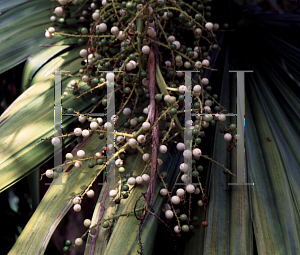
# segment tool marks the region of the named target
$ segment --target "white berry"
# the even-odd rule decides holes
[[[84,137],[88,137],[90,134],[88,130],[86,129],[82,131],[82,136]]]
[[[84,226],[86,227],[90,227],[91,223],[91,220],[89,219],[85,219],[84,222]]]
[[[76,238],[75,241],[75,245],[77,246],[81,246],[83,244],[83,240],[80,238]]]
[[[87,196],[90,198],[93,198],[95,194],[96,193],[92,190],[90,190],[87,192]]]
[[[135,185],[136,181],[137,180],[133,177],[130,177],[130,179],[129,177],[127,181],[129,185]]]
[[[189,193],[194,193],[195,189],[194,185],[190,184],[186,186],[186,191]]]
[[[186,163],[182,163],[181,165],[180,163],[180,171],[185,172],[189,171],[188,170],[188,165]]]
[[[182,151],[183,151],[185,147],[184,143],[178,143],[176,146],[177,150]]]
[[[83,150],[79,150],[78,152],[77,150],[77,154],[78,158],[84,158],[85,156],[85,152]]]
[[[82,211],[81,210],[81,205],[80,204],[76,204],[73,206],[73,210],[76,212]]]
[[[203,206],[204,204],[202,200],[200,200],[197,202],[198,206]]]
[[[68,160],[72,160],[73,158],[73,154],[71,153],[67,153],[66,156],[67,161]]]
[[[226,141],[230,141],[232,139],[232,135],[230,133],[226,133],[225,135],[224,133],[224,140]]]
[[[150,181],[150,176],[147,174],[143,174],[142,176],[142,180],[147,183],[148,182]]]
[[[76,161],[75,163],[75,167],[78,169],[82,167],[82,162],[80,161]]]
[[[148,131],[149,130],[151,126],[149,122],[145,122],[142,124],[142,128],[146,131]]]
[[[136,177],[136,183],[138,184],[142,184],[143,182],[143,178],[141,176],[137,176],[139,177]]]
[[[168,219],[172,219],[174,215],[174,214],[171,210],[167,210],[165,213],[165,217]]]
[[[183,153],[184,158],[189,159],[193,158],[192,157],[192,152],[189,150],[185,150]]]
[[[172,196],[171,201],[173,204],[179,204],[180,202],[180,197],[178,196]]]
[[[179,188],[176,192],[177,196],[181,197],[184,196],[185,191],[183,189]]]
[[[159,151],[162,153],[166,153],[168,149],[167,148],[165,145],[161,145],[159,148]]]
[[[52,170],[47,170],[46,172],[46,176],[49,178],[53,178],[54,174],[54,171]]]
[[[80,128],[75,128],[74,130],[74,134],[77,136],[81,136],[82,132],[82,129]]]
[[[51,141],[52,145],[54,146],[58,146],[60,143],[60,139],[58,137],[54,137]]]
[[[111,197],[115,197],[117,195],[117,191],[115,190],[110,190],[109,195]]]
[[[168,190],[166,189],[161,189],[160,192],[161,195],[164,196],[168,194]]]
[[[196,148],[193,150],[193,156],[198,157],[200,157],[202,153],[200,149]]]

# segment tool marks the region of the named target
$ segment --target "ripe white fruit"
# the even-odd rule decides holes
[[[159,158],[157,160],[157,165],[160,166],[163,164],[163,160]]]
[[[164,196],[168,194],[168,193],[167,189],[161,189],[160,192],[161,195]]]
[[[129,108],[125,108],[123,109],[123,113],[125,116],[129,116],[131,113],[131,109]]]
[[[80,123],[84,123],[86,120],[87,119],[83,116],[79,116],[78,119]]]
[[[207,78],[203,78],[202,77],[201,82],[203,85],[208,85],[209,84],[209,80]]]
[[[202,61],[202,65],[208,67],[210,63],[209,60],[205,59]]]
[[[196,203],[198,203],[198,206],[203,206],[204,204],[202,200],[200,200]]]
[[[110,72],[106,74],[106,80],[110,82],[113,82],[114,80],[114,73]]]
[[[59,0],[58,2],[62,5],[66,5],[68,1],[69,0]]]
[[[196,157],[200,157],[202,153],[200,149],[196,148],[193,150],[193,155]]]
[[[111,197],[115,197],[117,195],[117,191],[115,190],[110,190],[109,195]]]
[[[115,165],[118,167],[121,167],[123,164],[123,160],[122,159],[118,159],[115,161]]]
[[[111,130],[112,128],[112,124],[110,122],[106,122],[104,125],[104,128],[108,130]]]
[[[98,21],[100,17],[100,14],[95,12],[95,13],[92,14],[92,18],[96,21]]]
[[[87,193],[87,197],[92,198],[94,197],[95,193],[93,190],[89,190]]]
[[[92,130],[96,130],[98,127],[98,123],[96,122],[92,122],[90,123],[90,127]]]
[[[184,196],[185,191],[183,189],[179,188],[176,192],[177,196],[181,197]]]
[[[71,160],[73,159],[73,157],[72,153],[67,153],[66,155],[66,159]]]
[[[177,225],[174,227],[174,232],[176,233],[180,233],[181,231],[180,227]]]
[[[90,134],[88,130],[86,129],[82,131],[82,136],[84,137],[88,137]]]
[[[119,30],[118,27],[114,26],[111,28],[111,33],[114,35],[118,35],[119,34]]]
[[[52,145],[54,146],[58,146],[60,143],[60,139],[58,137],[54,137],[51,141]]]
[[[213,28],[213,24],[210,22],[209,22],[205,24],[205,28],[209,30],[212,30]]]
[[[226,141],[230,141],[232,139],[232,135],[230,133],[226,133],[225,135],[224,133],[224,140]]]
[[[50,19],[51,22],[55,22],[56,21],[56,17],[55,16],[51,16]]]
[[[81,246],[83,244],[83,240],[80,238],[76,238],[75,241],[75,245],[77,246]]]
[[[63,14],[63,9],[60,7],[56,7],[54,11],[54,12],[56,15],[61,17]]]
[[[184,158],[189,159],[193,158],[192,157],[192,152],[189,150],[185,150],[183,153]]]
[[[177,150],[182,151],[183,151],[185,147],[184,143],[178,143],[176,146]]]
[[[226,120],[226,116],[222,114],[221,113],[218,117],[218,119],[220,122],[224,122]]]
[[[97,120],[100,126],[101,125],[103,124],[103,119],[101,118],[97,118]]]
[[[138,143],[144,143],[146,140],[144,135],[139,135],[137,138]]]
[[[181,179],[184,183],[188,182],[189,179],[187,174],[183,174],[181,177]]]
[[[46,177],[51,178],[53,178],[54,174],[54,171],[52,170],[47,170],[46,173]]]
[[[100,32],[105,32],[107,29],[107,25],[104,23],[100,23],[102,24],[98,25],[98,28]]]
[[[186,186],[186,191],[189,193],[194,193],[195,189],[194,185],[190,184]]]
[[[77,150],[77,154],[78,158],[84,158],[85,156],[85,152],[83,150],[79,150],[78,152]]]
[[[167,150],[167,146],[163,145],[162,145],[159,147],[159,151],[164,154],[165,153],[166,153],[168,149]]]
[[[201,92],[201,86],[200,85],[196,85],[193,87],[193,91],[197,93],[200,92]]]
[[[75,163],[75,167],[78,169],[82,167],[82,162],[80,161],[76,161]]]
[[[137,176],[139,177],[136,177],[136,183],[138,184],[142,184],[143,182],[143,178],[141,176]]]
[[[179,204],[180,202],[180,197],[178,196],[172,196],[171,201],[173,204]]]
[[[80,204],[76,204],[73,206],[73,210],[76,212],[82,211],[81,210],[81,205]]]
[[[184,94],[186,90],[186,86],[185,85],[181,85],[180,87],[179,85],[179,93]]]
[[[151,126],[149,122],[145,122],[142,124],[142,128],[146,131],[148,131],[149,130]]]
[[[147,174],[143,174],[142,176],[142,180],[147,183],[150,181],[150,176]]]
[[[137,180],[133,177],[130,177],[130,179],[129,177],[127,181],[129,185],[135,185],[136,181]]]
[[[165,217],[168,219],[172,219],[174,215],[174,214],[171,210],[167,210],[165,213]]]
[[[149,86],[149,82],[150,82],[148,78],[143,78],[142,83],[144,86]]]
[[[74,130],[74,134],[77,136],[81,136],[82,132],[82,129],[80,128],[75,128]]]
[[[146,153],[145,154],[144,153],[142,157],[144,161],[146,161],[150,160],[150,154]]]
[[[189,171],[188,170],[188,165],[186,163],[182,163],[181,165],[180,163],[180,171],[185,172]]]
[[[91,223],[91,220],[87,219],[85,219],[84,222],[84,226],[86,227],[90,227]]]
[[[150,47],[146,45],[142,47],[142,52],[145,54],[149,54],[150,52]]]

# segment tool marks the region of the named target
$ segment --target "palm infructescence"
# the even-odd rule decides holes
[[[0,141],[0,191],[7,190],[53,157],[53,146],[47,138],[53,137],[53,105],[54,81],[53,70],[71,70],[67,75],[62,75],[62,92],[69,91],[63,95],[62,104],[70,112],[104,112],[110,96],[106,94],[105,75],[102,71],[123,70],[115,80],[116,111],[119,118],[116,124],[116,159],[123,159],[124,165],[117,167],[113,182],[105,172],[106,148],[105,130],[101,119],[93,135],[83,139],[71,134],[75,128],[89,129],[89,120],[82,123],[64,115],[62,123],[64,152],[76,154],[78,150],[84,150],[85,157],[94,157],[83,161],[81,169],[68,164],[62,173],[48,171],[47,176],[58,175],[63,179],[55,179],[12,247],[9,254],[44,254],[63,253],[64,239],[76,239],[78,244],[70,250],[70,254],[220,254],[300,254],[299,229],[300,150],[299,135],[300,131],[299,42],[295,39],[299,31],[299,14],[291,12],[293,4],[286,2],[266,1],[259,4],[271,6],[271,11],[265,11],[250,2],[224,3],[201,1],[196,2],[150,1],[121,2],[117,1],[70,1],[69,7],[63,7],[66,16],[54,23],[48,21],[54,9],[68,1],[53,2],[43,1],[12,1],[0,4],[1,74],[26,60],[22,78],[21,94],[0,117],[1,136]],[[232,117],[223,122],[206,117],[194,119],[193,144],[202,150],[201,158],[193,156],[193,182],[199,183],[193,195],[186,192],[178,206],[175,197],[183,179],[184,157],[176,145],[182,142],[184,122],[183,98],[178,87],[184,84],[184,78],[174,72],[180,70],[198,70],[199,77],[194,75],[193,111],[200,113],[208,111],[227,113],[236,111],[236,75],[229,70],[250,70],[254,72],[245,76],[245,138],[246,182],[255,186],[228,186],[229,182],[236,182],[236,150],[234,144],[224,140],[222,133],[235,132],[229,128],[229,121],[234,124],[237,118]],[[113,25],[125,32],[124,42],[111,34]],[[80,50],[89,48],[89,67],[79,55]],[[74,197],[82,198],[81,208],[81,212],[73,212]],[[52,40],[45,39],[44,30],[55,26],[55,34]],[[221,24],[219,29],[205,26],[209,21]],[[136,141],[121,141],[121,136],[139,141],[138,147],[134,149]],[[147,174],[142,184],[130,185],[138,182],[141,174]],[[29,178],[33,191],[40,183]],[[91,187],[96,193],[92,199],[86,196]],[[160,117],[159,127],[148,130],[155,122]],[[107,33],[96,26],[107,23]],[[87,217],[91,219],[90,232],[86,232],[89,221],[82,222]],[[41,187],[50,180],[44,174]],[[153,30],[144,28],[153,22],[155,26]],[[198,82],[202,86],[199,93],[195,87]],[[95,10],[93,4],[98,5],[100,16]],[[95,31],[96,39],[88,39]],[[167,145],[167,153],[163,153],[165,148],[160,145]],[[156,150],[161,161],[156,161]],[[126,28],[131,20],[134,26]],[[76,80],[77,84],[70,85],[71,80]],[[208,225],[201,226],[202,221],[207,221]],[[88,27],[95,28],[89,34]],[[63,181],[65,185],[59,185],[58,180]],[[170,93],[171,99],[163,98]],[[227,22],[229,27],[220,27]],[[92,93],[81,94],[92,89]],[[32,199],[38,195],[32,192]],[[142,9],[149,5],[152,9]],[[206,67],[205,59],[210,61]]]

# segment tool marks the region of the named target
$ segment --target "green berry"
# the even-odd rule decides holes
[[[67,114],[68,113],[70,114],[74,112],[74,109],[72,108],[68,108],[67,110]]]
[[[197,171],[193,171],[192,174],[193,177],[198,177],[199,176],[199,172]]]
[[[231,130],[235,130],[236,128],[236,124],[231,124],[230,127]]]
[[[202,15],[200,14],[196,14],[195,17],[196,20],[199,21],[202,19]]]
[[[215,126],[216,125],[216,121],[215,120],[211,120],[210,123],[211,126]]]
[[[84,28],[81,29],[81,34],[85,35],[86,34],[88,33],[88,29],[84,27]]]
[[[124,93],[127,94],[129,94],[131,92],[131,88],[129,87],[125,87],[124,89]]]
[[[183,233],[184,232],[188,232],[189,230],[189,226],[187,225],[183,225],[182,228]]]
[[[196,109],[200,107],[200,103],[199,102],[195,102],[193,105],[194,108]]]
[[[136,60],[136,55],[134,54],[130,54],[129,57],[130,60]]]
[[[104,106],[108,105],[107,104],[107,99],[103,99],[102,104]]]
[[[133,8],[133,4],[131,2],[127,2],[126,4],[126,8],[131,9]]]
[[[129,194],[127,192],[123,192],[121,193],[123,198],[125,199],[128,198]]]
[[[199,134],[199,133],[198,129],[193,128],[195,129],[192,130],[192,134],[195,136]],[[198,139],[197,137],[196,140]],[[201,141],[200,140],[200,142],[201,142]],[[196,141],[196,143],[197,143],[197,142]]]
[[[167,16],[168,18],[172,18],[173,17],[173,13],[171,12],[167,12]]]
[[[64,252],[68,252],[69,251],[69,247],[68,246],[64,246],[63,249]]]
[[[157,101],[161,101],[162,99],[162,95],[161,94],[157,94],[156,93],[155,98]]]
[[[88,167],[91,168],[95,167],[94,166],[94,163],[90,162],[89,164],[88,162]]]
[[[202,172],[203,170],[203,166],[199,165],[197,168],[198,171]]]
[[[109,223],[110,222],[106,221],[102,223],[102,227],[104,228],[108,228],[109,227]]]
[[[68,240],[65,241],[65,245],[68,246],[72,245],[72,241],[68,239]]]
[[[170,114],[173,115],[175,115],[177,113],[177,109],[175,108],[171,108],[170,110]]]
[[[184,95],[179,95],[178,100],[181,102],[185,101],[184,100]]]
[[[97,159],[97,163],[98,165],[102,165],[104,162],[104,160],[102,159]]]
[[[141,116],[139,117],[138,118],[138,122],[141,122],[139,123],[144,122],[145,118],[146,117]]]
[[[121,173],[125,172],[125,168],[124,167],[120,167],[118,170],[119,173]]]
[[[98,103],[98,99],[94,97],[94,98],[91,99],[91,101],[93,104],[97,104]]]
[[[121,188],[121,191],[128,191],[129,190],[129,186],[125,184],[125,186],[124,184]]]
[[[98,138],[101,139],[101,140],[105,138],[105,135],[101,133],[102,134],[99,134]]]
[[[187,221],[188,218],[186,214],[181,214],[180,216],[180,220],[183,221]]]

